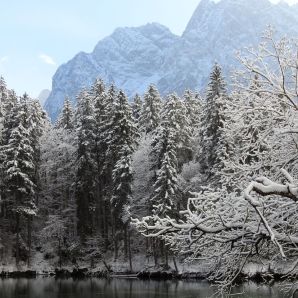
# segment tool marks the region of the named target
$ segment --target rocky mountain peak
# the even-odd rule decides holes
[[[206,85],[210,71],[214,62],[220,63],[227,77],[229,71],[238,63],[234,57],[235,51],[249,45],[253,45],[259,42],[259,38],[267,25],[271,24],[282,34],[293,36],[298,36],[298,5],[290,6],[282,3],[274,5],[268,0],[222,0],[216,3],[212,0],[201,0],[181,37],[175,35],[166,27],[157,23],[150,23],[143,26],[118,28],[109,36],[98,42],[92,53],[80,53],[67,63],[60,66],[53,78],[52,91],[46,102],[45,107],[52,119],[56,118],[63,104],[64,98],[67,94],[75,104],[77,94],[81,88],[90,86],[96,78],[100,77],[108,84],[114,82],[117,87],[122,89],[131,97],[136,93],[143,94],[147,87],[151,83],[155,84],[162,95],[172,92],[183,93],[185,89],[202,89]]]

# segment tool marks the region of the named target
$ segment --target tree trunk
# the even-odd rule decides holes
[[[147,264],[149,264],[150,260],[150,250],[151,250],[149,238],[147,236],[145,240],[146,246],[146,250]],[[148,236],[148,231],[146,233]]]
[[[106,203],[103,199],[103,227],[104,241],[105,251],[109,250],[108,249],[108,220],[106,210]]]
[[[168,269],[169,264],[168,263],[168,249],[165,245],[164,247],[165,251],[165,260],[166,266]]]
[[[164,248],[164,242],[162,240],[158,240],[160,256],[163,263],[165,263],[165,259]]]
[[[58,248],[59,260],[59,264],[60,270],[62,266],[62,262],[61,247],[61,243],[59,238],[58,241]]]
[[[131,232],[129,228],[128,233],[128,251],[129,261],[130,271],[132,274],[133,269],[132,266],[132,262],[131,247]]]
[[[124,224],[124,255],[126,261],[128,258],[128,237],[127,224]]]
[[[154,238],[153,240],[152,238],[153,244],[153,250],[154,258],[155,266],[159,265],[158,264],[158,256],[157,249],[157,245],[156,241],[160,241],[159,240]]]
[[[173,262],[175,267],[176,273],[178,273],[178,269],[175,256],[173,256]]]
[[[114,244],[114,259],[117,260],[118,256],[118,241],[117,237],[116,220],[115,215],[113,211],[112,212],[111,216],[112,218],[112,237]]]
[[[27,238],[28,251],[27,266],[30,267],[31,250],[31,242],[32,230],[31,221],[31,217],[32,216],[28,215],[27,222],[27,229],[28,237],[27,235],[28,240]]]
[[[20,235],[19,234],[20,222],[19,213],[16,213],[16,265],[18,268],[20,256],[19,254],[20,238],[19,240]]]

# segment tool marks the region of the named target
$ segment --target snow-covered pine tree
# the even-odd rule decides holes
[[[107,92],[107,94],[105,102],[105,111],[106,109],[105,116],[105,120],[107,124],[109,123],[111,118],[114,114],[115,110],[115,105],[117,98],[118,93],[117,89],[113,83],[108,89]]]
[[[186,90],[183,96],[184,101],[186,108],[186,113],[189,120],[191,130],[192,134],[196,133],[197,130],[200,124],[202,111],[202,100],[199,94],[196,94],[190,90]]]
[[[8,96],[7,101],[4,106],[5,112],[8,113],[9,113],[14,106],[17,102],[18,101],[18,97],[15,92],[14,90],[8,90]]]
[[[27,96],[20,100],[27,103],[28,109],[28,128],[30,136],[31,146],[33,150],[34,175],[32,178],[34,183],[36,186],[34,201],[38,209],[38,193],[40,190],[40,178],[39,176],[41,159],[40,152],[41,143],[40,145],[41,138],[49,122],[47,118],[46,114],[43,110],[38,100],[33,100]],[[33,216],[29,214],[27,216],[27,230],[28,228],[27,242],[29,251],[28,256],[29,256],[27,261],[30,266],[31,245],[32,237],[32,226]]]
[[[102,143],[104,131],[106,127],[106,123],[109,118],[108,114],[110,115],[113,109],[114,95],[114,87],[113,85],[107,94],[106,87],[104,83],[101,79],[96,79],[94,83],[91,88],[90,95],[91,95],[94,107],[95,126],[96,144],[96,152],[97,170],[99,175],[102,174],[102,169],[105,156],[106,145],[103,141]]]
[[[201,164],[201,168],[206,180],[212,178],[217,185],[218,179],[214,176],[219,173],[224,166],[224,161],[227,157],[232,149],[231,150],[232,145],[226,137],[225,132],[225,123],[229,115],[228,111],[229,105],[229,99],[226,88],[226,85],[223,78],[221,69],[219,65],[215,64],[211,73],[204,105],[203,104],[200,138],[201,146],[198,158]]]
[[[78,95],[78,106],[76,114],[78,147],[77,160],[76,191],[77,212],[78,220],[78,233],[83,240],[94,232],[95,201],[94,200],[94,178],[96,174],[95,142],[96,136],[95,137],[96,126],[93,103],[90,95],[85,89]]]
[[[7,101],[8,95],[8,91],[6,83],[3,77],[1,75],[0,80],[0,117],[2,117],[4,116],[4,112],[3,110]]]
[[[160,114],[162,103],[160,95],[157,89],[154,85],[150,85],[147,92],[144,94],[143,101],[143,105],[141,115],[139,121],[139,123],[141,130],[145,132],[146,134],[150,133],[155,129],[156,129],[160,122]]]
[[[5,81],[3,77],[0,77],[0,143],[1,141],[2,131],[4,123],[6,116],[14,106],[17,103],[18,99],[14,91],[7,88],[6,82]]]
[[[113,166],[113,160],[108,158],[111,154],[110,148],[110,144],[112,137],[112,132],[114,128],[114,124],[115,114],[117,111],[117,92],[116,87],[112,84],[109,88],[103,102],[101,110],[102,115],[100,121],[101,122],[100,127],[100,135],[98,139],[98,143],[99,143],[103,152],[104,165],[103,166],[103,173],[102,173],[105,178],[105,182],[106,186],[112,184],[111,181]],[[107,192],[110,193],[110,188],[109,186]],[[99,111],[97,108],[97,115],[99,115]]]
[[[115,105],[115,111],[113,116],[109,124],[109,131],[106,140],[108,145],[107,156],[108,160],[107,161],[108,164],[113,165],[114,170],[115,165],[122,155],[123,149],[126,145],[130,149],[132,153],[135,148],[137,143],[138,131],[134,122],[130,105],[129,106],[128,100],[124,92],[120,90],[117,97]]]
[[[175,154],[178,162],[178,169],[176,170],[181,169],[183,164],[191,159],[192,155],[192,136],[191,132],[190,121],[187,115],[187,110],[184,102],[175,94],[170,94],[167,98],[162,110],[161,115],[162,121],[160,125],[154,132],[154,136],[152,144],[151,161],[152,159],[153,168],[158,169],[161,167],[161,159],[165,150],[164,146],[165,146],[163,137],[161,135],[165,132],[162,130],[166,127],[170,128],[173,135],[173,141],[175,142],[176,150]]]
[[[100,79],[96,79],[94,83],[91,88],[91,92],[90,92],[93,99],[94,104],[94,108],[95,118],[97,125],[98,129],[100,130],[103,124],[105,114],[105,110],[107,102],[107,97],[106,88],[104,82]]]
[[[184,101],[182,101],[174,92],[173,94],[169,95],[165,103],[161,114],[162,116],[162,126],[166,126],[170,127],[174,136],[174,140],[176,148],[176,155],[178,163],[178,169],[180,169],[184,163],[189,161],[192,157],[192,129],[190,119],[187,114],[187,108]]]
[[[132,108],[133,118],[134,116],[135,121],[139,127],[139,121],[141,114],[142,110],[143,102],[139,94],[136,94],[133,99]]]
[[[160,127],[161,131],[160,136],[162,141],[163,147],[161,159],[161,164],[160,168],[157,173],[156,181],[154,185],[154,192],[151,201],[153,209],[153,213],[159,216],[172,215],[172,216],[177,215],[177,210],[179,194],[177,175],[178,161],[177,163],[176,153],[175,134],[173,131],[173,129],[168,126]]]
[[[122,222],[123,231],[124,233],[123,237],[124,241],[124,254],[126,258],[131,255],[130,251],[130,231],[129,229],[130,215],[127,211],[132,203],[132,184],[133,180],[132,165],[132,158],[133,148],[128,144],[124,144],[119,153],[119,158],[116,163],[114,167],[112,176],[113,180],[113,195],[111,201],[115,213],[120,218],[116,219],[120,223]],[[116,238],[114,242],[115,248],[115,258],[117,258],[118,250],[118,242]],[[119,229],[121,226],[119,224]],[[131,263],[131,257],[130,260]]]
[[[10,132],[11,127],[12,127],[15,120],[12,116],[13,108],[17,105],[18,99],[14,91],[6,88],[6,84],[2,76],[0,79],[0,97],[1,95],[0,102],[0,146],[3,146],[7,144]],[[5,158],[3,147],[1,147],[0,154],[0,202],[4,195],[4,177],[3,166]],[[0,215],[0,219],[2,213],[5,214],[5,208],[1,208]]]
[[[4,125],[5,138],[5,142],[1,147],[2,154],[4,158],[3,168],[4,172],[4,182],[6,186],[4,195],[8,212],[15,222],[16,244],[16,262],[19,264],[21,244],[25,242],[21,233],[23,220],[30,218],[36,214],[35,195],[36,186],[35,182],[36,178],[36,167],[34,157],[34,150],[30,133],[29,120],[29,109],[26,95],[21,98],[19,103],[12,109],[10,116],[11,120],[7,122],[8,126]],[[28,236],[28,242],[27,253],[30,254],[30,241],[31,236]]]
[[[57,121],[56,123],[56,127],[59,128],[69,129],[70,130],[74,128],[74,114],[73,110],[69,97],[66,97],[64,101],[64,104]]]
[[[5,201],[5,195],[6,189],[4,179],[5,178],[4,171],[4,160],[5,162],[4,148],[3,146],[7,144],[7,137],[3,136],[8,133],[6,128],[4,132],[4,125],[8,128],[7,121],[8,117],[11,113],[10,114],[11,109],[7,110],[7,98],[10,92],[7,88],[6,83],[3,77],[0,77],[0,207],[0,246],[2,247],[2,251],[7,249],[9,245],[11,237],[11,230],[10,232],[11,223],[7,215],[7,209]],[[6,254],[3,254],[2,258],[6,258]]]
[[[47,117],[38,100],[32,100],[32,98],[29,102],[29,120],[30,134],[33,150],[34,148],[34,157],[36,168],[36,173],[38,172],[38,168],[40,160],[40,139],[44,132],[45,128],[49,126],[49,121]]]
[[[171,94],[167,99],[163,107],[161,114],[162,118],[162,122],[154,132],[155,136],[152,145],[151,158],[156,174],[154,186],[155,190],[152,196],[151,202],[155,207],[153,208],[155,213],[163,216],[167,213],[176,216],[179,211],[181,195],[178,184],[177,175],[179,170],[184,163],[190,160],[192,151],[191,146],[191,135],[189,121],[187,116],[185,103],[175,94]]]
[[[130,168],[131,159],[131,155],[135,148],[138,136],[138,132],[133,118],[131,109],[126,96],[123,91],[120,90],[117,96],[115,104],[115,111],[108,125],[109,129],[105,131],[106,135],[106,142],[108,146],[106,154],[106,159],[105,163],[106,173],[111,175],[112,196],[110,198],[112,221],[112,235],[114,242],[115,257],[117,257],[118,251],[118,230],[122,230],[123,224],[121,217],[123,213],[124,204],[129,200],[130,193],[127,193],[125,197],[123,192],[127,191],[129,186],[129,192],[131,192],[131,183],[130,178],[126,181],[129,176],[124,177],[123,169],[120,165],[129,160],[128,168]]]
[[[132,170],[131,165],[131,156],[133,152],[131,146],[124,144],[119,153],[119,158],[117,161],[113,170],[113,196],[111,202],[118,214],[120,214],[123,212],[123,208],[126,204],[130,203],[131,197]]]
[[[90,95],[91,95],[94,107],[94,114],[96,126],[96,149],[97,161],[98,173],[102,173],[102,164],[100,164],[104,161],[105,149],[105,145],[102,141],[102,134],[104,133],[106,122],[108,118],[107,114],[113,113],[109,109],[113,110],[112,106],[114,101],[114,88],[113,86],[107,95],[105,84],[101,79],[97,79],[94,83],[91,88]]]
[[[107,145],[104,138],[105,131],[108,127],[107,123],[114,110],[113,106],[115,99],[115,89],[113,85],[108,91],[102,79],[96,79],[91,88],[90,94],[91,94],[94,105],[95,127],[95,156],[96,162],[94,166],[96,167],[96,172],[94,177],[95,181],[95,192],[96,220],[97,231],[102,235],[96,235],[94,239],[103,239],[107,250],[108,240],[108,214],[109,216],[107,200],[105,200],[105,193],[108,175],[106,175],[104,165],[106,157]]]
[[[0,139],[1,137],[1,133],[3,125],[4,118],[5,112],[5,105],[8,91],[7,90],[6,83],[3,77],[1,75],[0,80]]]
[[[0,80],[0,145],[4,143],[3,142],[2,137],[3,139],[2,132],[6,113],[5,109],[7,94],[8,93],[6,83],[3,77],[1,75]],[[3,164],[3,160],[4,156],[2,155],[1,157],[1,150],[0,152],[0,201],[1,201],[3,186],[3,170],[2,168]]]

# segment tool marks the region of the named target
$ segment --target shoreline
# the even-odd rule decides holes
[[[164,271],[160,270],[132,272],[118,272],[96,271],[89,270],[88,268],[73,268],[73,270],[65,269],[57,269],[56,267],[55,271],[39,272],[34,270],[16,271],[0,271],[0,279],[20,279],[18,278],[35,279],[41,277],[45,277],[59,279],[67,279],[71,278],[76,279],[87,279],[91,278],[108,279],[128,279],[151,280],[163,281],[170,280],[192,280],[213,282],[208,281],[208,275],[198,272],[190,272],[178,273],[174,271]],[[279,273],[261,272],[256,272],[251,275],[241,273],[236,281],[237,284],[241,284],[245,282],[250,281],[257,283],[273,283],[282,281],[288,279],[287,276]],[[292,277],[293,282],[298,280],[298,274],[294,274]]]

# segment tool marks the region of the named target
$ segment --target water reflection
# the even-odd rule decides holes
[[[89,279],[79,280],[67,279],[41,278],[34,279],[0,279],[0,298],[92,298],[98,297],[113,298],[190,298],[199,298],[209,297],[214,294],[214,290],[207,282],[185,281],[142,281],[134,279],[113,279],[109,280],[99,279]],[[238,293],[245,291],[247,293],[243,295],[236,295],[232,297],[257,298],[279,298],[284,297],[275,287],[271,287],[256,285],[252,283],[248,283],[237,289]]]

